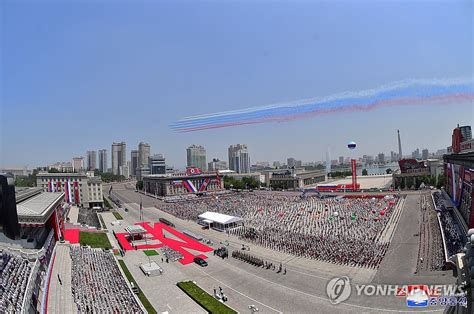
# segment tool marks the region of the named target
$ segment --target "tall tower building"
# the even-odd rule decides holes
[[[235,145],[231,145],[228,149],[229,169],[237,172],[238,173],[250,173],[250,160],[247,145],[243,144],[239,144]]]
[[[150,154],[150,146],[148,143],[140,142],[138,146],[138,165],[139,167],[148,166]]]
[[[87,151],[87,170],[90,171],[97,169],[97,152],[95,151]]]
[[[330,173],[331,172],[331,168],[330,153],[329,147],[327,148],[326,157],[326,174]]]
[[[422,152],[422,158],[423,160],[427,160],[429,156],[429,150],[427,149],[423,149]]]
[[[120,143],[114,143],[113,142],[111,152],[112,150],[112,173],[115,175],[120,175],[121,171],[120,172],[121,167],[126,167],[126,145],[125,141]]]
[[[461,134],[461,140],[462,142],[471,140],[472,139],[472,135],[471,126],[463,126],[459,127],[459,125],[457,126],[460,128]]]
[[[295,160],[296,162],[295,158],[291,157],[289,158],[287,158],[287,164],[288,168],[290,168],[295,167]]]
[[[131,153],[131,166],[130,173],[132,176],[136,176],[136,174],[138,166],[139,154],[138,150],[132,150]]]
[[[399,129],[398,131],[397,129],[398,139],[398,149],[399,147],[398,160],[399,160],[403,159],[402,150],[400,135]]]
[[[107,150],[105,149],[100,149],[99,152],[98,159],[99,157],[99,163],[98,167],[99,171],[103,173],[107,172],[108,163],[107,162]]]
[[[203,171],[207,171],[206,152],[205,148],[202,146],[193,144],[187,148],[187,167],[195,167],[199,168]]]

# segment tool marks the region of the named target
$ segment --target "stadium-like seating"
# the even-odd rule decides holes
[[[27,286],[29,277],[32,270],[30,263],[22,258],[8,253],[7,251],[0,250],[0,313],[20,313],[22,310],[23,301]]]
[[[70,249],[70,253],[72,261],[72,291],[75,304],[76,303],[79,313],[143,313],[130,288],[121,273],[111,252],[76,245],[72,245]]]

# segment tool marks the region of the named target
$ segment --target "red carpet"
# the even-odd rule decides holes
[[[73,244],[79,243],[79,229],[66,229],[68,230],[64,230],[64,237],[65,241],[69,241],[72,245]]]
[[[208,258],[202,254],[196,256],[186,250],[186,248],[201,252],[211,252],[213,249],[187,236],[171,227],[161,223],[155,223],[153,227],[150,226],[148,222],[142,222],[135,225],[142,225],[151,237],[148,238],[152,240],[157,240],[162,242],[158,244],[138,245],[137,248],[141,250],[159,248],[164,245],[165,245],[181,253],[184,258],[179,261],[181,264],[185,265],[193,262],[194,257]],[[116,233],[116,236],[121,245],[123,250],[135,250],[126,238],[127,233]],[[165,230],[181,240],[172,239],[164,237],[163,230]]]

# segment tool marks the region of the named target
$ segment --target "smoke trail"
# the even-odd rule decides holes
[[[327,114],[332,114],[344,112],[367,111],[390,106],[408,106],[422,104],[452,103],[456,104],[474,101],[474,83],[467,79],[456,79],[454,80],[409,80],[395,83],[374,89],[356,92],[349,92],[317,98],[295,101],[295,102],[256,107],[239,110],[195,116],[184,118],[172,124],[171,128],[179,132],[189,132],[242,125],[276,122],[284,122]]]

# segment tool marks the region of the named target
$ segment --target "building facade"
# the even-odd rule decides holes
[[[99,153],[98,157],[99,161],[98,167],[99,171],[103,173],[107,172],[108,165],[107,160],[107,150],[105,149],[101,149],[100,151],[99,149]]]
[[[138,165],[138,159],[139,157],[138,150],[132,150],[131,153],[131,164],[130,173],[132,176],[136,176]]]
[[[87,151],[87,155],[86,153],[87,159],[87,170],[90,171],[97,169],[97,152],[95,151]]]
[[[226,161],[223,161],[215,158],[210,162],[208,164],[208,170],[211,171],[224,170],[228,169],[228,166]]]
[[[444,170],[446,185],[445,190],[451,199],[453,203],[458,209],[469,228],[474,228],[474,145],[471,135],[471,126],[458,127],[453,130],[452,141],[452,146],[448,147],[448,154],[443,155]]]
[[[102,182],[100,177],[88,176],[83,173],[38,173],[36,177],[37,177],[36,185],[47,192],[65,192],[65,202],[87,207],[103,206]]]
[[[165,158],[163,154],[156,154],[152,156],[149,158],[150,172],[152,175],[159,174],[166,174],[166,169]]]
[[[122,166],[126,166],[126,145],[125,141],[120,143],[114,143],[113,142],[111,151],[112,153],[112,172],[115,176],[120,174],[120,167]]]
[[[187,167],[196,167],[202,170],[203,171],[207,171],[206,151],[204,147],[199,145],[195,145],[193,144],[187,148]]]
[[[48,170],[56,169],[57,170],[61,172],[73,172],[74,170],[73,164],[70,162],[57,162],[48,166]]]
[[[228,149],[229,169],[234,171],[238,173],[250,173],[250,159],[247,145],[243,144],[238,144],[236,145],[231,145]]]
[[[73,160],[73,172],[79,172],[83,170],[84,168],[84,158],[82,157],[74,157]]]
[[[285,170],[275,171],[274,170],[265,172],[265,183],[270,187],[278,189],[287,189],[294,190],[303,188],[325,181],[326,176],[324,171],[315,170],[313,171],[306,171],[302,169],[283,169]]]
[[[209,173],[203,173],[192,175],[185,173],[179,173],[171,175],[151,175],[143,177],[144,191],[148,194],[161,197],[182,195],[195,194],[204,194],[210,192],[220,191],[224,189],[224,181],[220,176],[215,173],[207,172]]]
[[[148,143],[140,142],[138,146],[138,167],[149,166],[148,161],[149,163],[150,151],[150,146]]]
[[[378,163],[384,163],[385,161],[385,157],[384,153],[379,153],[377,157]]]

